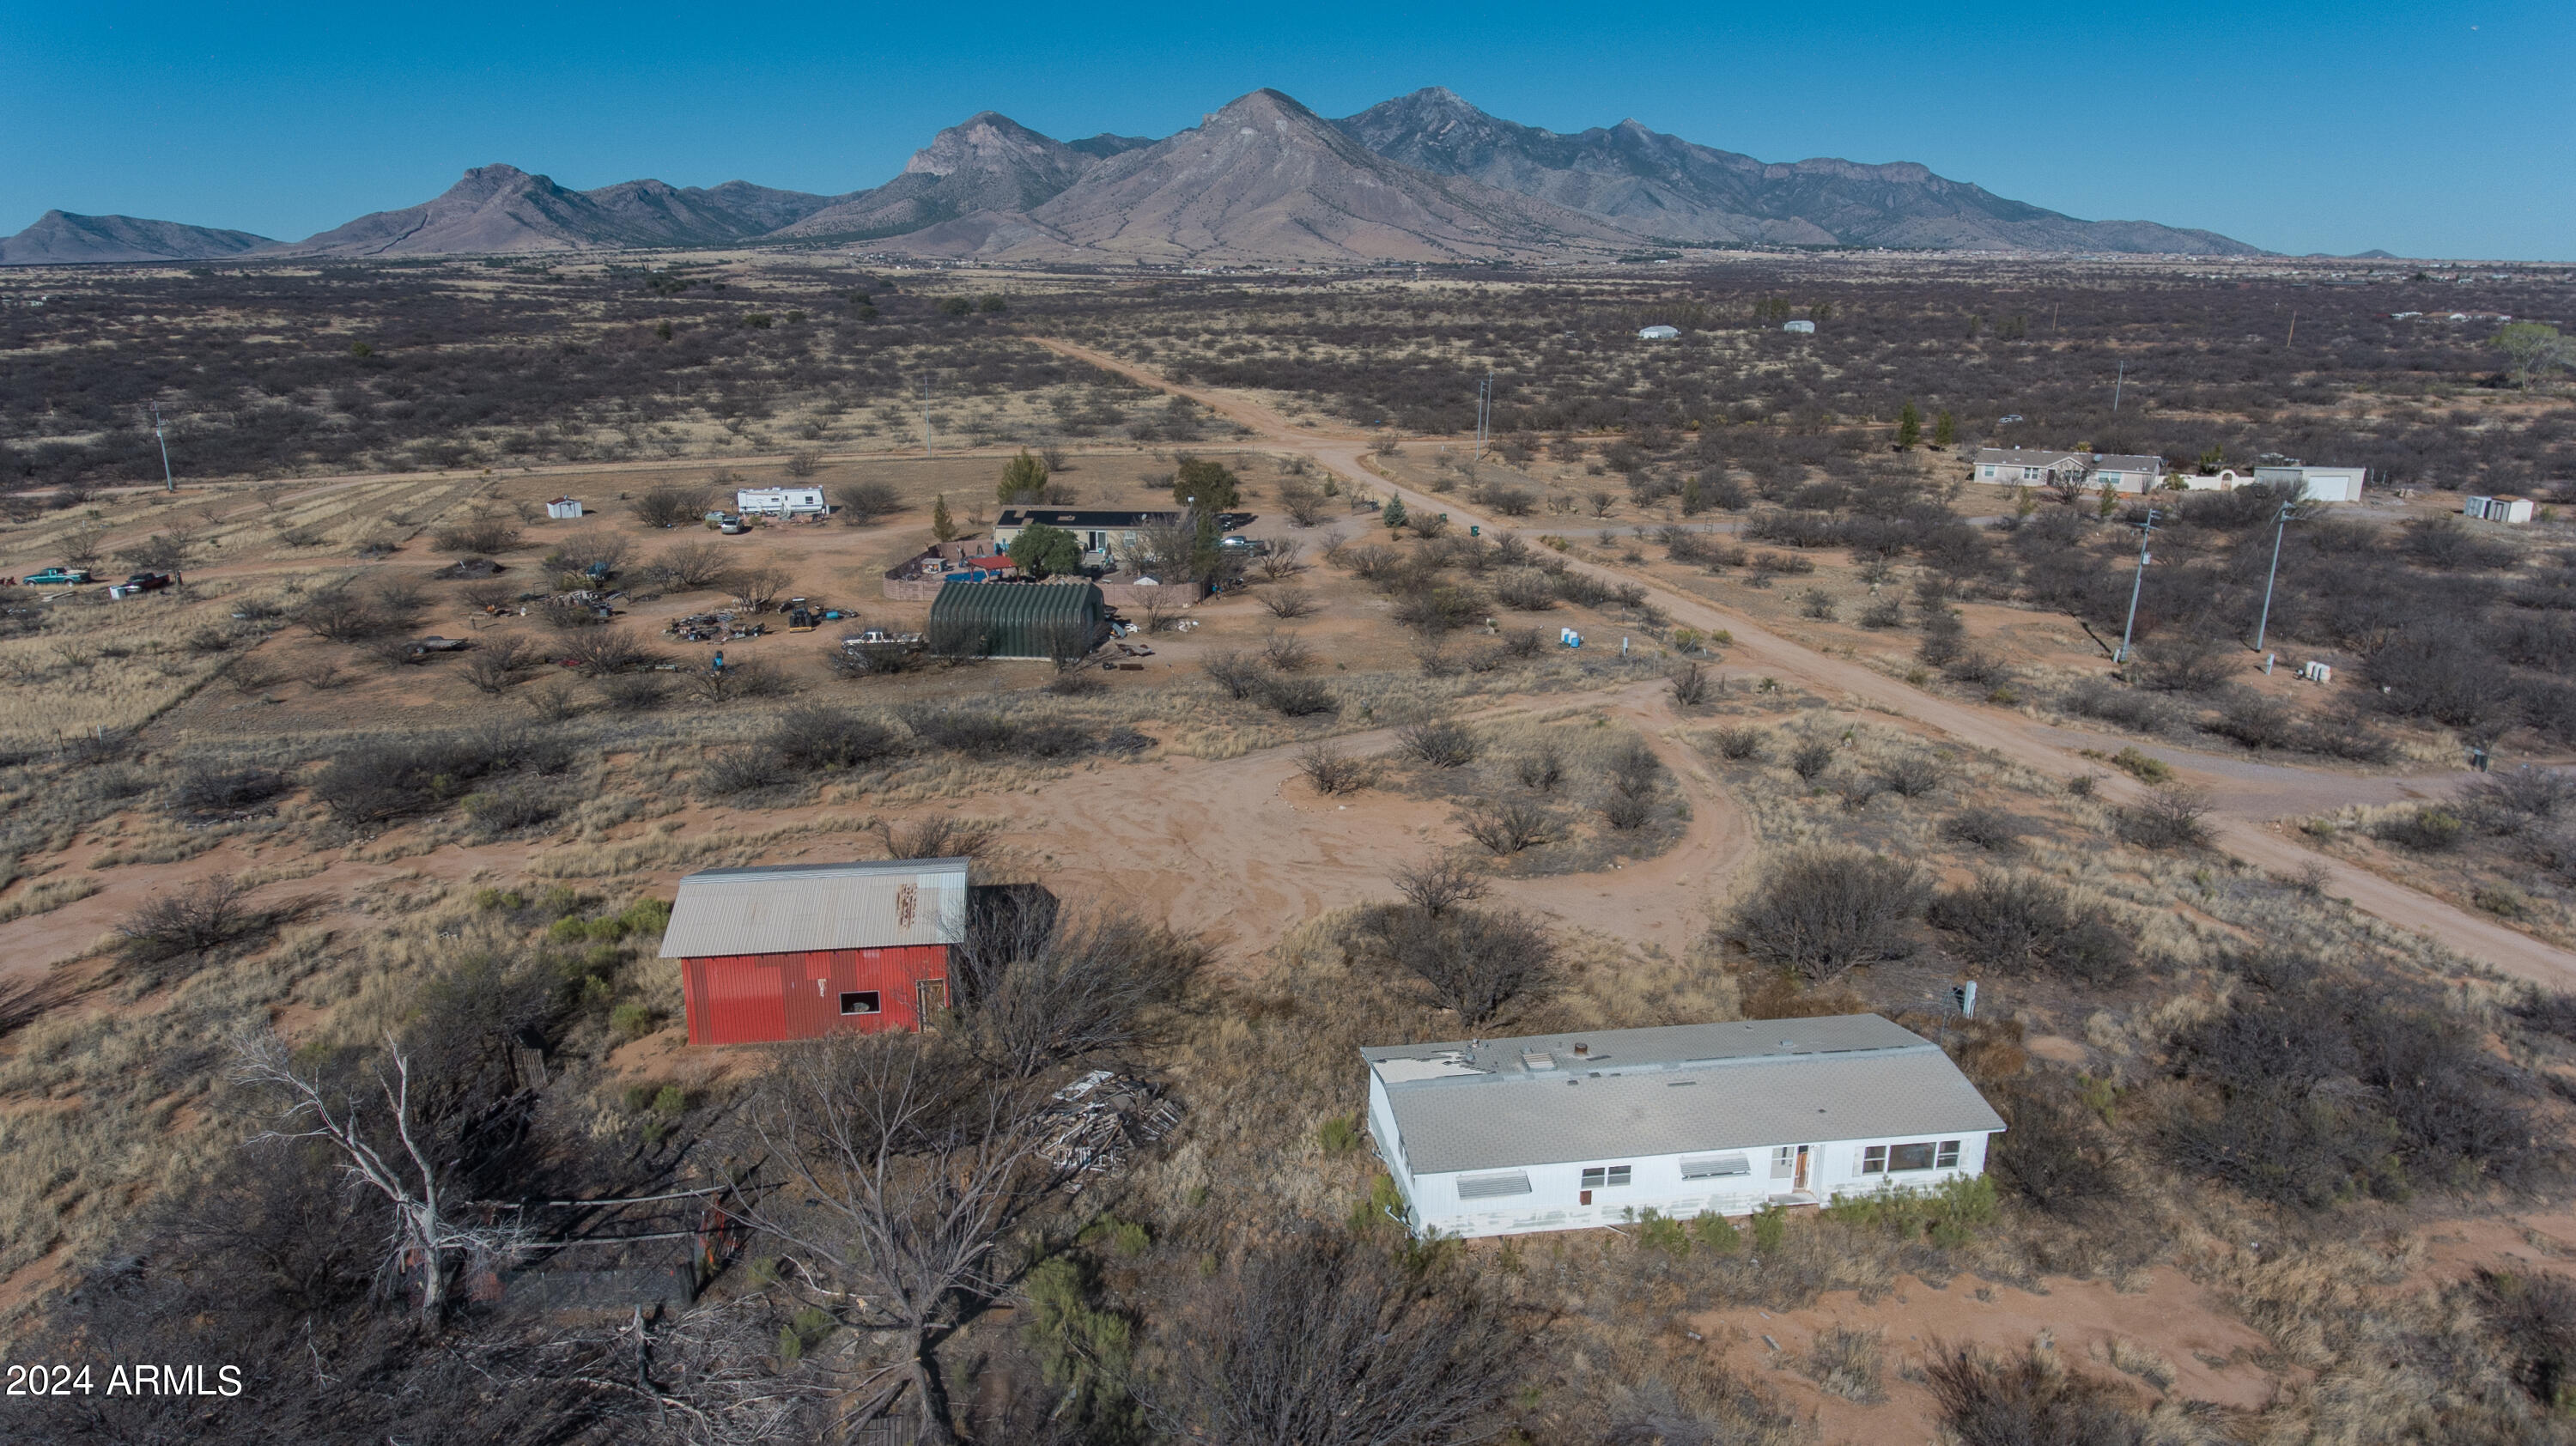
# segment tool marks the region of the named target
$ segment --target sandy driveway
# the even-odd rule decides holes
[[[2459,785],[2460,774],[2408,779],[2266,764],[2157,744],[2148,750],[2172,764],[2183,782],[2209,790],[2216,804],[2211,820],[2219,846],[2254,866],[2285,875],[2322,864],[2327,891],[2394,925],[2421,932],[2469,959],[2552,988],[2576,988],[2576,955],[2303,846],[2273,824],[2278,819],[2403,798],[2410,787],[2432,797]],[[2125,775],[2106,772],[2077,755],[2080,748],[2124,745],[2128,740],[2098,739],[2007,712],[1937,697],[1848,660],[1833,658],[1782,638],[1743,615],[1606,566],[1575,562],[1589,573],[1645,584],[1653,601],[1681,624],[1730,630],[1736,640],[1729,667],[1758,668],[1829,696],[1847,697],[1910,717],[1960,740],[2056,775],[2096,774],[2110,798],[2134,798],[2144,789]],[[1513,527],[1460,504],[1397,485],[1365,464],[1370,440],[1359,434],[1294,425],[1268,406],[1232,393],[1179,386],[1135,364],[1054,338],[1030,338],[1040,346],[1196,401],[1253,430],[1266,443],[1302,452],[1347,480],[1403,497],[1408,507],[1444,511],[1494,532],[1513,530],[1532,537],[1549,529]]]

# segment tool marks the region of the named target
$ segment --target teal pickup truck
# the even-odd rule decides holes
[[[93,575],[85,570],[56,567],[50,567],[22,578],[23,585],[40,587],[47,586],[81,585],[93,581]]]

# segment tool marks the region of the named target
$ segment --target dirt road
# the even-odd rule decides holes
[[[2576,955],[2310,849],[2273,825],[2280,819],[2412,796],[2439,796],[2458,786],[2466,775],[2398,778],[2267,764],[2158,744],[2149,750],[2172,765],[2182,782],[2210,791],[2215,804],[2210,820],[2219,847],[2253,865],[2285,876],[2321,865],[2325,890],[2388,922],[2426,935],[2464,957],[2550,988],[2576,988]],[[1903,715],[1956,738],[2061,777],[2095,774],[2106,796],[2129,800],[2145,790],[2125,775],[2105,772],[2078,751],[2126,743],[2045,725],[2024,716],[1932,695],[1852,661],[1825,655],[1775,635],[1750,618],[1609,567],[1577,561],[1588,572],[1646,585],[1653,601],[1680,623],[1734,634],[1729,670],[1759,670],[1830,696],[1842,696]],[[1138,365],[1058,339],[1030,338],[1042,347],[1198,402],[1254,432],[1265,444],[1297,450],[1349,481],[1404,498],[1407,507],[1446,511],[1495,533],[1507,530],[1535,536],[1539,531],[1485,517],[1451,497],[1437,498],[1400,486],[1366,464],[1370,440],[1360,433],[1293,424],[1269,406],[1234,393],[1180,386]]]

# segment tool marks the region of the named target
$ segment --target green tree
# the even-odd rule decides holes
[[[979,297],[976,304],[979,311],[989,314],[1007,312],[1008,306],[1005,296],[997,293],[988,293]]]
[[[2576,361],[2576,347],[2553,325],[2537,322],[2515,322],[2501,327],[2492,342],[2507,355],[2519,386],[2528,391],[2537,377],[2545,381],[2548,371],[2567,367]]]
[[[1032,524],[1020,530],[1010,545],[1008,555],[1020,571],[1041,577],[1077,571],[1081,565],[1081,548],[1074,534],[1066,530],[1043,524]]]
[[[1391,530],[1402,529],[1408,520],[1405,508],[1400,497],[1390,496],[1382,513],[1382,521]]]
[[[1922,427],[1922,415],[1916,403],[1909,399],[1904,403],[1898,419],[1895,438],[1897,447],[1904,450],[1910,450],[1920,442]]]
[[[1700,474],[1694,473],[1684,479],[1679,498],[1681,511],[1686,515],[1695,515],[1707,508]]]
[[[974,303],[968,298],[961,296],[942,298],[937,304],[939,314],[951,316],[962,316],[970,314],[974,309]]]
[[[1172,491],[1176,501],[1214,511],[1231,510],[1240,504],[1239,478],[1222,463],[1207,459],[1184,457],[1177,464]]]
[[[1040,501],[1050,472],[1042,459],[1024,449],[1006,463],[998,487],[998,498],[1003,505]]]
[[[1955,445],[1957,438],[1956,416],[1953,412],[1946,409],[1937,414],[1933,439],[1935,446],[1944,447]]]
[[[958,531],[943,492],[936,497],[931,521],[935,539],[943,543],[954,540]]]

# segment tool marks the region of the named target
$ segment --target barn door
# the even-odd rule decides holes
[[[947,1006],[947,981],[943,979],[926,979],[916,981],[917,1001],[917,1019],[922,1026],[927,1027],[939,1011],[945,1010]]]

